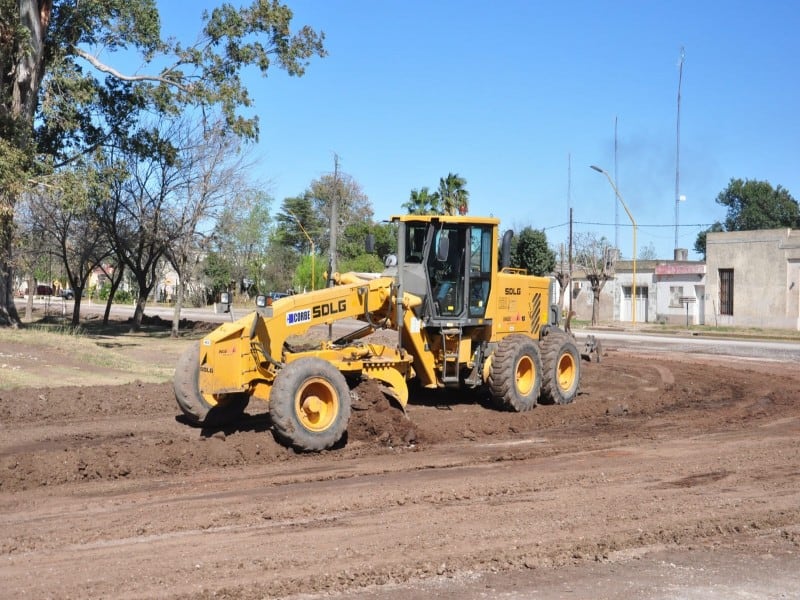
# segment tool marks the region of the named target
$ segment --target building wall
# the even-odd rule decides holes
[[[800,329],[800,230],[780,229],[736,232],[707,233],[707,281],[705,299],[705,320],[708,325]],[[733,315],[723,315],[720,310],[720,269],[733,269]]]

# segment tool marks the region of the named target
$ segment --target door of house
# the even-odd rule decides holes
[[[705,325],[705,285],[695,285],[695,292],[697,300],[696,305],[697,314],[696,315],[696,323],[700,325]]]
[[[648,322],[649,289],[645,286],[636,286],[636,323]],[[628,321],[632,321],[632,286],[623,286],[623,293],[622,304],[620,313],[622,322]]]

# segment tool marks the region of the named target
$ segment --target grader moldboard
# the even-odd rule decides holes
[[[174,388],[178,404],[192,423],[220,427],[237,419],[251,399],[267,401],[274,434],[283,443],[302,451],[319,451],[336,445],[347,429],[351,406],[350,388],[365,376],[383,382],[404,409],[409,397],[408,382],[415,378],[423,388],[485,388],[501,406],[514,411],[529,411],[538,403],[567,404],[577,396],[580,381],[581,357],[571,336],[558,326],[558,308],[550,306],[552,280],[508,267],[512,232],[506,232],[500,245],[498,218],[406,215],[391,218],[398,227],[398,254],[387,258],[385,272],[378,277],[353,273],[335,274],[333,287],[282,298],[234,322],[223,324],[182,355],[175,370]],[[357,319],[365,325],[340,338],[326,340],[313,350],[291,348],[286,339],[304,334],[311,326],[330,325],[342,319]],[[388,346],[362,339],[381,328],[397,331],[397,344]]]

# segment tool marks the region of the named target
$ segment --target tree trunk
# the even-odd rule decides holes
[[[178,338],[179,336],[180,323],[181,313],[185,289],[184,288],[183,278],[179,277],[177,284],[174,310],[172,322],[171,333],[171,338]]]
[[[9,325],[15,328],[21,323],[14,301],[14,282],[11,264],[13,223],[11,215],[4,216],[0,220],[0,246],[0,255],[2,259],[0,263],[0,325]]]
[[[591,324],[594,326],[598,324],[599,320],[600,298],[601,289],[593,289],[593,296],[592,313]]]
[[[43,69],[44,43],[52,9],[52,0],[18,0],[20,24],[31,33],[25,49],[17,54],[21,57],[7,80],[9,73],[1,73],[0,80],[4,89],[0,90],[0,97],[6,103],[10,98],[10,103],[0,106],[0,113],[8,114],[15,125],[10,125],[6,131],[14,131],[18,148],[28,148],[33,131],[34,117],[37,105],[40,85],[44,74]],[[17,198],[15,192],[3,191],[0,195],[0,325],[18,327],[20,320],[13,298],[13,243],[14,229],[13,216]]]
[[[107,325],[110,317],[111,308],[115,295],[121,284],[123,277],[125,267],[121,262],[120,266],[113,270],[110,277],[111,285],[104,315],[103,321],[103,325]]]

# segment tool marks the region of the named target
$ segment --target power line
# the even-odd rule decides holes
[[[618,225],[614,223],[592,222],[573,221],[573,224],[582,225],[600,226],[609,227]],[[674,224],[665,224],[637,224],[637,227],[654,228],[673,228]],[[711,227],[714,223],[700,223],[698,224],[680,224],[679,227],[683,228],[706,227]],[[544,230],[556,229],[564,227],[570,224],[567,222],[549,226],[547,226],[540,229]],[[620,226],[627,227],[632,227],[632,224],[619,224]]]

